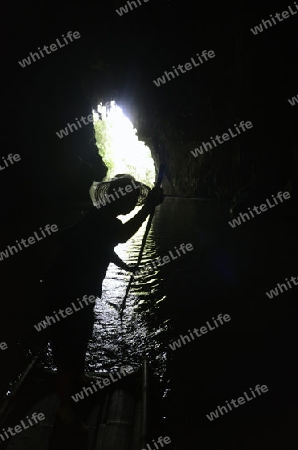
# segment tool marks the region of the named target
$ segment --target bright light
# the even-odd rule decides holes
[[[124,173],[130,174],[140,181],[152,187],[155,180],[155,169],[150,150],[143,142],[138,140],[137,134],[137,130],[133,128],[131,121],[126,117],[120,107],[113,101],[106,106],[98,105],[98,112],[93,111],[94,117],[94,125],[96,138],[96,142],[103,160],[109,169],[105,180],[110,180],[114,175]],[[99,113],[103,118],[99,121]]]

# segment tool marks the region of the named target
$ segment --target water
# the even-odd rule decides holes
[[[118,308],[122,303],[131,274],[110,263],[103,285],[103,297],[97,301],[95,308],[96,320],[94,326],[93,336],[88,348],[86,359],[86,370],[92,372],[116,370],[121,366],[129,366],[138,369],[146,356],[152,370],[159,379],[167,384],[166,375],[168,363],[169,347],[169,341],[172,337],[172,308],[167,301],[167,281],[173,276],[177,278],[195,264],[203,241],[197,232],[196,202],[190,200],[181,202],[177,199],[166,199],[162,207],[157,209],[146,243],[142,259],[142,266],[158,257],[168,255],[170,251],[175,252],[174,247],[184,243],[193,243],[194,250],[183,255],[179,258],[135,278],[131,286],[127,300],[122,323],[121,322]],[[147,220],[138,231],[127,243],[117,246],[115,250],[126,263],[134,265],[137,261]],[[183,215],[179,212],[183,204]]]
[[[165,342],[163,337],[167,330],[167,321],[150,320],[153,304],[157,310],[166,297],[161,293],[160,283],[161,275],[158,269],[144,275],[135,277],[128,295],[122,323],[120,319],[119,308],[122,303],[131,274],[110,263],[104,283],[102,298],[98,299],[95,309],[95,320],[93,336],[88,348],[86,360],[87,370],[94,372],[117,369],[121,366],[129,366],[136,369],[141,366],[145,356],[149,357],[149,362],[155,373],[162,377],[165,371],[166,363],[166,354],[163,349]],[[147,221],[146,221],[134,236],[127,243],[118,245],[115,249],[120,258],[130,265],[135,265],[137,261]],[[152,228],[148,236],[142,259],[142,265],[159,256]]]
[[[153,373],[162,381],[166,371],[167,361],[167,347],[169,327],[169,317],[160,317],[159,312],[166,299],[161,284],[163,277],[161,267],[146,274],[135,277],[128,295],[122,321],[120,319],[119,308],[123,301],[131,274],[111,263],[108,268],[103,284],[102,297],[97,299],[94,310],[95,318],[92,338],[89,343],[86,355],[85,371],[95,373],[116,370],[123,366],[140,369],[146,356]],[[148,218],[133,237],[126,243],[118,245],[115,250],[121,259],[130,265],[136,265],[147,223]],[[156,241],[156,237],[159,221],[159,211],[157,210],[147,238],[140,267],[162,255]],[[49,344],[42,361],[42,365],[45,369],[56,370],[51,355]],[[131,215],[122,216],[120,218],[124,223],[137,213],[140,208],[136,208]]]
[[[294,245],[296,233],[295,223],[273,220],[269,215],[258,218],[234,230],[229,225],[225,206],[211,201],[167,198],[157,212],[143,255],[143,264],[155,258],[164,256],[182,243],[192,243],[194,250],[139,278],[132,284],[124,314],[122,328],[118,309],[124,297],[130,274],[110,264],[104,284],[102,300],[98,298],[95,309],[96,320],[86,359],[86,370],[93,372],[116,370],[121,366],[140,368],[145,357],[160,383],[159,398],[153,402],[158,420],[158,434],[169,435],[182,449],[202,446],[220,448],[222,437],[222,428],[217,434],[205,414],[258,383],[264,383],[275,391],[270,402],[259,408],[243,408],[235,423],[233,419],[227,427],[223,423],[226,439],[230,440],[230,448],[243,448],[242,436],[248,439],[247,424],[259,426],[266,417],[266,427],[278,426],[279,417],[275,410],[284,411],[289,407],[286,403],[291,397],[297,376],[294,366],[296,318],[294,297],[297,293],[293,289],[272,301],[264,293],[293,272],[293,261],[297,261],[297,249]],[[219,314],[229,314],[232,320],[223,326],[172,351],[169,347],[170,342],[204,325]],[[129,242],[117,247],[116,252],[128,265],[136,262],[145,228],[145,224]],[[234,446],[235,426],[243,432]],[[48,360],[43,362],[44,367],[51,367]],[[161,391],[163,395],[161,409],[159,405]],[[234,417],[232,411],[227,420]],[[290,407],[294,412],[295,402]],[[168,431],[159,431],[166,426]]]
[[[86,371],[95,373],[116,370],[123,366],[133,367],[135,370],[141,367],[146,356],[151,370],[160,381],[165,393],[169,382],[169,376],[167,372],[172,354],[168,344],[175,336],[172,331],[175,313],[188,298],[168,301],[166,293],[173,283],[200,267],[201,252],[205,245],[210,245],[211,233],[210,226],[207,232],[203,231],[208,214],[210,202],[200,202],[200,212],[198,216],[198,204],[196,200],[184,200],[172,198],[166,198],[162,206],[156,211],[143,254],[141,267],[158,257],[169,255],[169,251],[175,252],[174,247],[184,243],[192,243],[194,250],[163,266],[134,278],[127,300],[122,323],[120,319],[119,307],[122,303],[131,274],[110,263],[104,282],[102,298],[97,300],[95,307],[95,320],[92,339],[90,340],[86,356]],[[147,222],[146,220],[138,231],[127,243],[118,245],[115,249],[120,258],[130,265],[136,264]],[[55,370],[49,345],[42,360],[42,366],[46,369]],[[184,308],[184,317],[180,319],[182,329],[188,326],[188,316],[192,314]],[[126,216],[120,219],[125,222],[128,218]],[[198,221],[200,221],[200,232],[198,232]]]

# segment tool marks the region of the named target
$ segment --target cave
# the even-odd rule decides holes
[[[280,4],[242,6],[235,2],[219,6],[174,0],[131,2],[117,0],[94,6],[59,6],[59,10],[42,4],[37,7],[18,6],[18,11],[7,13],[7,27],[15,33],[5,65],[4,91],[9,94],[7,104],[3,105],[7,122],[4,128],[7,145],[1,148],[0,171],[2,202],[0,263],[1,267],[0,406],[0,429],[7,430],[38,405],[38,412],[52,414],[55,402],[41,403],[50,384],[52,391],[57,370],[46,330],[34,328],[48,314],[44,279],[57,259],[64,230],[77,230],[96,207],[97,189],[118,175],[129,174],[152,190],[162,167],[163,200],[127,242],[119,241],[114,250],[124,265],[119,266],[111,261],[94,308],[96,319],[86,354],[85,369],[89,374],[109,373],[112,393],[118,379],[123,383],[123,411],[132,410],[126,393],[139,388],[140,402],[150,405],[136,426],[144,426],[142,432],[130,431],[135,439],[131,445],[120,416],[111,446],[99,436],[93,448],[162,448],[158,436],[163,436],[166,449],[208,448],[237,449],[290,448],[296,438],[297,400],[294,394],[297,371],[294,364],[296,315],[297,217],[298,140],[297,131],[297,62],[294,58],[297,41],[297,19],[291,11],[266,28],[263,22],[282,9]],[[136,264],[141,253],[141,270],[133,277],[124,267]],[[124,226],[143,208],[138,205],[131,215],[118,215]],[[37,431],[34,445],[45,446]],[[126,297],[123,320],[118,308]],[[149,222],[148,234],[145,247],[141,244]],[[147,368],[149,383],[141,370]],[[14,436],[16,448],[22,444]],[[235,407],[236,398],[244,399]],[[135,383],[129,381],[129,370]]]

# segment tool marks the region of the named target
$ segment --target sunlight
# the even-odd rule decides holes
[[[154,164],[149,147],[146,146],[144,142],[138,140],[137,131],[129,119],[124,114],[121,108],[113,100],[104,106],[100,104],[97,110],[93,112],[94,116],[94,123],[96,142],[99,149],[99,152],[108,168],[108,172],[104,181],[109,180],[116,174],[127,173],[132,174],[137,180],[146,184],[150,187],[153,187],[155,176],[155,169]],[[102,119],[98,119],[100,114]]]

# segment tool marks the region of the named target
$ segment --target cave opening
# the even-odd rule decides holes
[[[108,169],[105,179],[102,181],[108,181],[117,174],[130,174],[140,181],[153,188],[155,177],[155,167],[150,148],[142,141],[138,139],[137,130],[130,119],[118,104],[114,100],[104,104],[98,104],[97,111],[93,111],[94,121],[95,138],[99,153]]]

